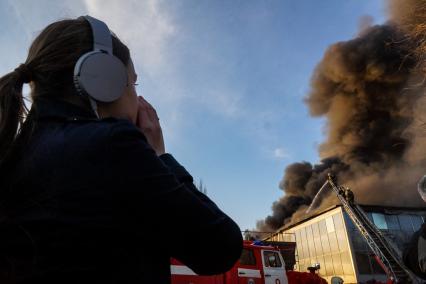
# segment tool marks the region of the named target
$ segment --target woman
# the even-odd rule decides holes
[[[77,90],[73,74],[78,58],[93,49],[95,32],[86,18],[53,22],[39,34],[32,44],[26,62],[0,79],[0,283],[170,283],[170,256],[178,259],[200,274],[217,274],[230,269],[242,251],[242,239],[239,227],[208,198],[197,190],[190,175],[171,155],[166,153],[159,120],[153,107],[135,92],[136,75],[128,49],[116,36],[112,35],[112,53],[126,66],[128,83],[118,99],[108,103],[96,101]],[[24,83],[30,83],[32,106],[24,121],[25,107],[22,88]]]

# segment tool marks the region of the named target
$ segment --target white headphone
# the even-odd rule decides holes
[[[113,55],[113,49],[111,32],[105,23],[97,19],[90,16],[82,16],[82,18],[88,21],[91,27],[93,35],[93,50],[82,55],[78,60],[74,68],[74,83],[77,90],[80,95],[88,96],[90,100],[93,109],[98,117],[96,101],[103,102],[112,102],[118,99],[123,93],[128,83],[127,68],[120,59]]]

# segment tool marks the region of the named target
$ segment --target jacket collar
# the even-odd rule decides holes
[[[35,113],[37,118],[42,119],[54,118],[58,119],[73,120],[86,119],[93,120],[97,120],[96,115],[92,112],[74,104],[57,99],[45,98],[36,98],[31,108],[31,112]]]

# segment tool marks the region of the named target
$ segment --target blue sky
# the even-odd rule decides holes
[[[385,0],[353,0],[217,1],[102,0],[57,1],[53,0],[0,0],[0,31],[1,47],[0,74],[10,72],[25,60],[28,47],[39,31],[52,21],[89,14],[105,21],[110,27],[130,48],[139,78],[138,92],[156,107],[163,127],[166,147],[193,175],[196,180],[202,179],[210,197],[244,229],[254,227],[256,221],[269,215],[272,202],[283,194],[278,185],[287,164],[303,160],[314,162],[318,161],[317,146],[321,142],[325,125],[323,120],[311,118],[302,100],[309,90],[309,80],[315,65],[320,61],[327,46],[337,41],[348,40],[357,34],[362,17],[371,16],[374,23],[383,23],[386,17]]]

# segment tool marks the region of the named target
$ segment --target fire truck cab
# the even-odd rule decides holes
[[[223,274],[211,276],[200,276],[194,273],[192,270],[176,260],[172,259],[171,264],[172,284],[258,284],[288,284],[284,260],[279,250],[272,246],[257,244],[250,241],[245,241],[243,251],[241,257],[231,270]]]

